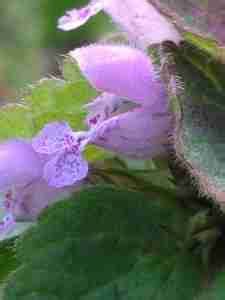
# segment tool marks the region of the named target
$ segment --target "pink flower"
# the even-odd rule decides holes
[[[60,18],[58,24],[58,28],[65,30],[75,29],[88,21],[93,16],[102,10],[111,16],[114,21],[119,24],[123,31],[127,32],[129,37],[139,46],[145,48],[152,44],[160,43],[166,40],[170,40],[179,43],[181,39],[181,37],[174,25],[170,22],[151,4],[144,0],[92,0],[88,5],[80,9],[76,9],[66,12],[65,16]]]
[[[139,158],[152,158],[166,153],[168,144],[168,137],[172,130],[173,120],[171,113],[169,111],[169,106],[167,94],[163,84],[160,80],[149,57],[139,50],[124,46],[102,45],[92,45],[92,46],[81,48],[71,52],[72,57],[76,60],[84,75],[94,87],[103,92],[102,95],[86,106],[89,113],[86,120],[89,127],[89,139],[88,143],[92,143],[107,149],[130,157]]]
[[[76,185],[72,185],[68,188],[58,188],[50,186],[48,184],[43,178],[43,169],[49,158],[48,155],[39,154],[35,151],[30,142],[14,139],[16,140],[10,140],[0,144],[0,191],[3,193],[4,197],[2,205],[6,213],[4,218],[0,222],[0,234],[1,236],[15,228],[17,220],[34,220],[41,212],[41,211],[53,203],[64,198],[73,192],[82,183]]]

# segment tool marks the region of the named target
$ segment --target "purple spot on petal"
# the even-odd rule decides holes
[[[86,18],[87,18],[90,13],[90,8],[87,7],[82,9],[79,11],[79,16],[81,19]]]
[[[99,114],[95,116],[89,120],[90,125],[96,125],[97,124],[99,119],[100,119],[101,115]]]
[[[75,152],[71,151],[65,151],[59,155],[53,158],[50,162],[46,164],[44,171],[44,176],[50,186],[61,187],[71,185],[83,179],[87,175],[88,169],[88,165],[86,161],[82,158],[79,152]]]

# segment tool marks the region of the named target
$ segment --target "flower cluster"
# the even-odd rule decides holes
[[[87,131],[74,132],[67,122],[61,121],[46,124],[42,130],[30,141],[19,139],[6,141],[0,145],[0,188],[5,194],[4,207],[7,213],[1,224],[1,229],[7,231],[19,219],[28,220],[36,218],[44,208],[59,199],[65,197],[78,188],[84,181],[88,174],[88,163],[81,154],[90,143],[129,157],[139,159],[151,158],[167,153],[168,137],[171,132],[173,124],[173,117],[169,110],[169,105],[166,90],[155,69],[153,63],[143,49],[149,44],[169,39],[179,43],[180,37],[175,28],[150,5],[144,0],[121,1],[105,1],[95,0],[84,8],[72,10],[59,20],[59,29],[70,30],[83,24],[92,16],[103,10],[111,15],[135,40],[139,39],[139,48],[133,48],[127,45],[95,44],[70,51],[71,56],[79,66],[83,75],[95,89],[101,92],[100,96],[90,102],[85,107],[88,113],[85,121],[87,126]],[[155,34],[153,27],[159,23],[159,33]],[[134,23],[130,22],[133,17]]]

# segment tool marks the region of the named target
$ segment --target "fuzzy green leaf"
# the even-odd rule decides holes
[[[210,37],[215,38],[220,42],[225,43],[225,38],[224,27],[225,17],[224,13],[225,5],[224,0],[211,1],[199,0],[148,0],[152,3],[158,7],[168,18],[169,14],[179,29],[183,30],[205,35]]]
[[[16,258],[14,246],[14,242],[13,240],[9,240],[0,243],[0,283],[1,285],[6,278],[9,273],[17,268],[19,264],[18,260]]]
[[[23,97],[23,104],[19,104],[13,103],[2,107],[0,111],[0,139],[13,138],[19,137],[24,138],[29,138],[36,134],[46,123],[56,121],[67,121],[76,130],[80,130],[85,128],[85,123],[84,121],[86,113],[83,106],[88,102],[93,100],[98,94],[81,76],[77,75],[76,67],[71,60],[65,60],[63,72],[66,77],[67,81],[55,78],[42,79],[39,83],[27,89]]]
[[[75,82],[85,80],[82,74],[78,65],[75,60],[68,56],[64,60],[61,68],[62,70],[63,77],[66,81],[75,83]]]
[[[74,299],[94,299],[96,291],[104,299],[116,299],[111,296],[114,285],[124,292],[122,299],[131,299],[132,291],[147,300],[152,293],[160,295],[156,299],[162,299],[168,293],[174,299],[180,299],[180,294],[186,300],[191,300],[199,283],[198,266],[187,257],[187,262],[182,256],[182,243],[181,228],[185,231],[186,221],[183,225],[175,226],[174,221],[177,214],[182,215],[184,219],[187,212],[182,210],[180,206],[173,210],[168,206],[165,197],[158,195],[162,202],[147,197],[141,193],[120,190],[109,187],[98,187],[85,190],[75,195],[71,201],[64,201],[57,204],[45,213],[36,227],[31,228],[17,244],[18,256],[23,265],[8,278],[3,300],[54,299],[67,300]]]
[[[0,111],[0,139],[2,140],[16,137],[27,138],[31,137],[34,132],[33,123],[31,118],[31,114],[29,110],[26,106],[18,104],[9,104],[4,106],[3,106]]]
[[[158,255],[153,255],[142,258],[135,265],[129,273],[125,275],[105,286],[96,290],[88,295],[80,298],[83,300],[101,300],[99,299],[116,300],[118,299],[123,300],[149,300],[147,299],[156,300],[172,299],[175,300],[193,300],[197,290],[199,289],[201,278],[201,269],[196,261],[188,253],[165,257]]]
[[[194,179],[202,193],[213,198],[221,204],[225,197],[225,157],[224,153],[225,137],[224,127],[225,109],[225,67],[213,59],[190,44],[184,44],[179,50],[175,50],[175,55],[177,72],[181,79],[184,88],[180,100],[180,104],[182,108],[182,113],[181,117],[178,121],[175,142],[175,146],[178,158],[182,164],[189,172]]]
[[[46,122],[50,122],[58,120],[64,120],[69,122],[71,126],[75,129],[82,129],[84,126],[83,118],[84,120],[85,113],[83,105],[90,101],[97,96],[97,92],[85,81],[79,81],[75,83],[67,82],[59,79],[55,79],[44,79],[38,84],[32,87],[27,93],[24,98],[32,113],[32,118],[33,116],[36,131],[40,130]]]

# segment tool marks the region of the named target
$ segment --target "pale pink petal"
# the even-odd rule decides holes
[[[6,190],[10,187],[14,185],[25,185],[35,179],[40,177],[42,173],[42,163],[37,153],[32,148],[31,144],[22,140],[10,140],[0,144],[0,190]]]
[[[98,127],[92,135],[92,143],[114,152],[130,157],[137,158],[147,158],[149,159],[156,156],[166,154],[169,135],[171,133],[172,123],[172,117],[167,113],[157,113],[153,114],[151,110],[141,109],[135,109],[134,111],[125,113],[106,120]]]
[[[36,152],[44,154],[53,154],[65,148],[66,148],[67,144],[71,144],[74,143],[75,139],[73,137],[73,132],[67,122],[54,122],[44,126],[44,127],[39,133],[36,137],[34,137],[32,141],[32,145]]]
[[[105,4],[104,10],[111,16],[113,20],[121,26],[121,29],[128,33],[128,36],[139,46],[146,49],[149,45],[154,44],[161,43],[166,40],[170,40],[178,44],[182,38],[178,31],[172,22],[171,22],[165,17],[151,4],[145,0],[108,0]]]
[[[60,18],[58,24],[58,28],[65,30],[71,30],[79,27],[88,21],[90,17],[96,15],[99,11],[103,10],[120,26],[122,30],[126,32],[132,41],[140,47],[145,48],[152,44],[161,43],[166,40],[170,40],[178,44],[183,39],[173,23],[160,13],[155,6],[144,0],[96,0],[90,2],[90,4],[80,9],[74,9],[67,12],[65,16]]]
[[[91,1],[90,4],[82,8],[78,9],[74,9],[66,12],[66,15],[60,18],[58,22],[58,28],[62,30],[67,31],[78,28],[79,27],[87,22],[91,17],[95,15],[103,9],[103,1],[98,0],[96,1]]]
[[[87,161],[83,159],[81,155],[71,150],[72,151],[65,151],[58,155],[57,155],[46,164],[44,168],[44,178],[50,186],[59,187],[70,186],[83,179],[87,176],[88,170],[88,165]]]
[[[31,220],[36,219],[43,210],[58,201],[69,197],[71,193],[77,190],[81,185],[74,185],[69,187],[63,188],[56,188],[48,185],[44,178],[39,180],[35,181],[31,184],[23,188],[17,189],[15,195],[13,205],[11,205],[10,211],[13,215],[16,220]]]
[[[127,46],[109,45],[96,45],[98,44],[85,47],[79,48],[69,53],[77,62],[84,75],[96,89],[117,95],[119,97],[126,98],[139,104],[150,106],[166,93],[162,84],[149,57],[141,51]]]

